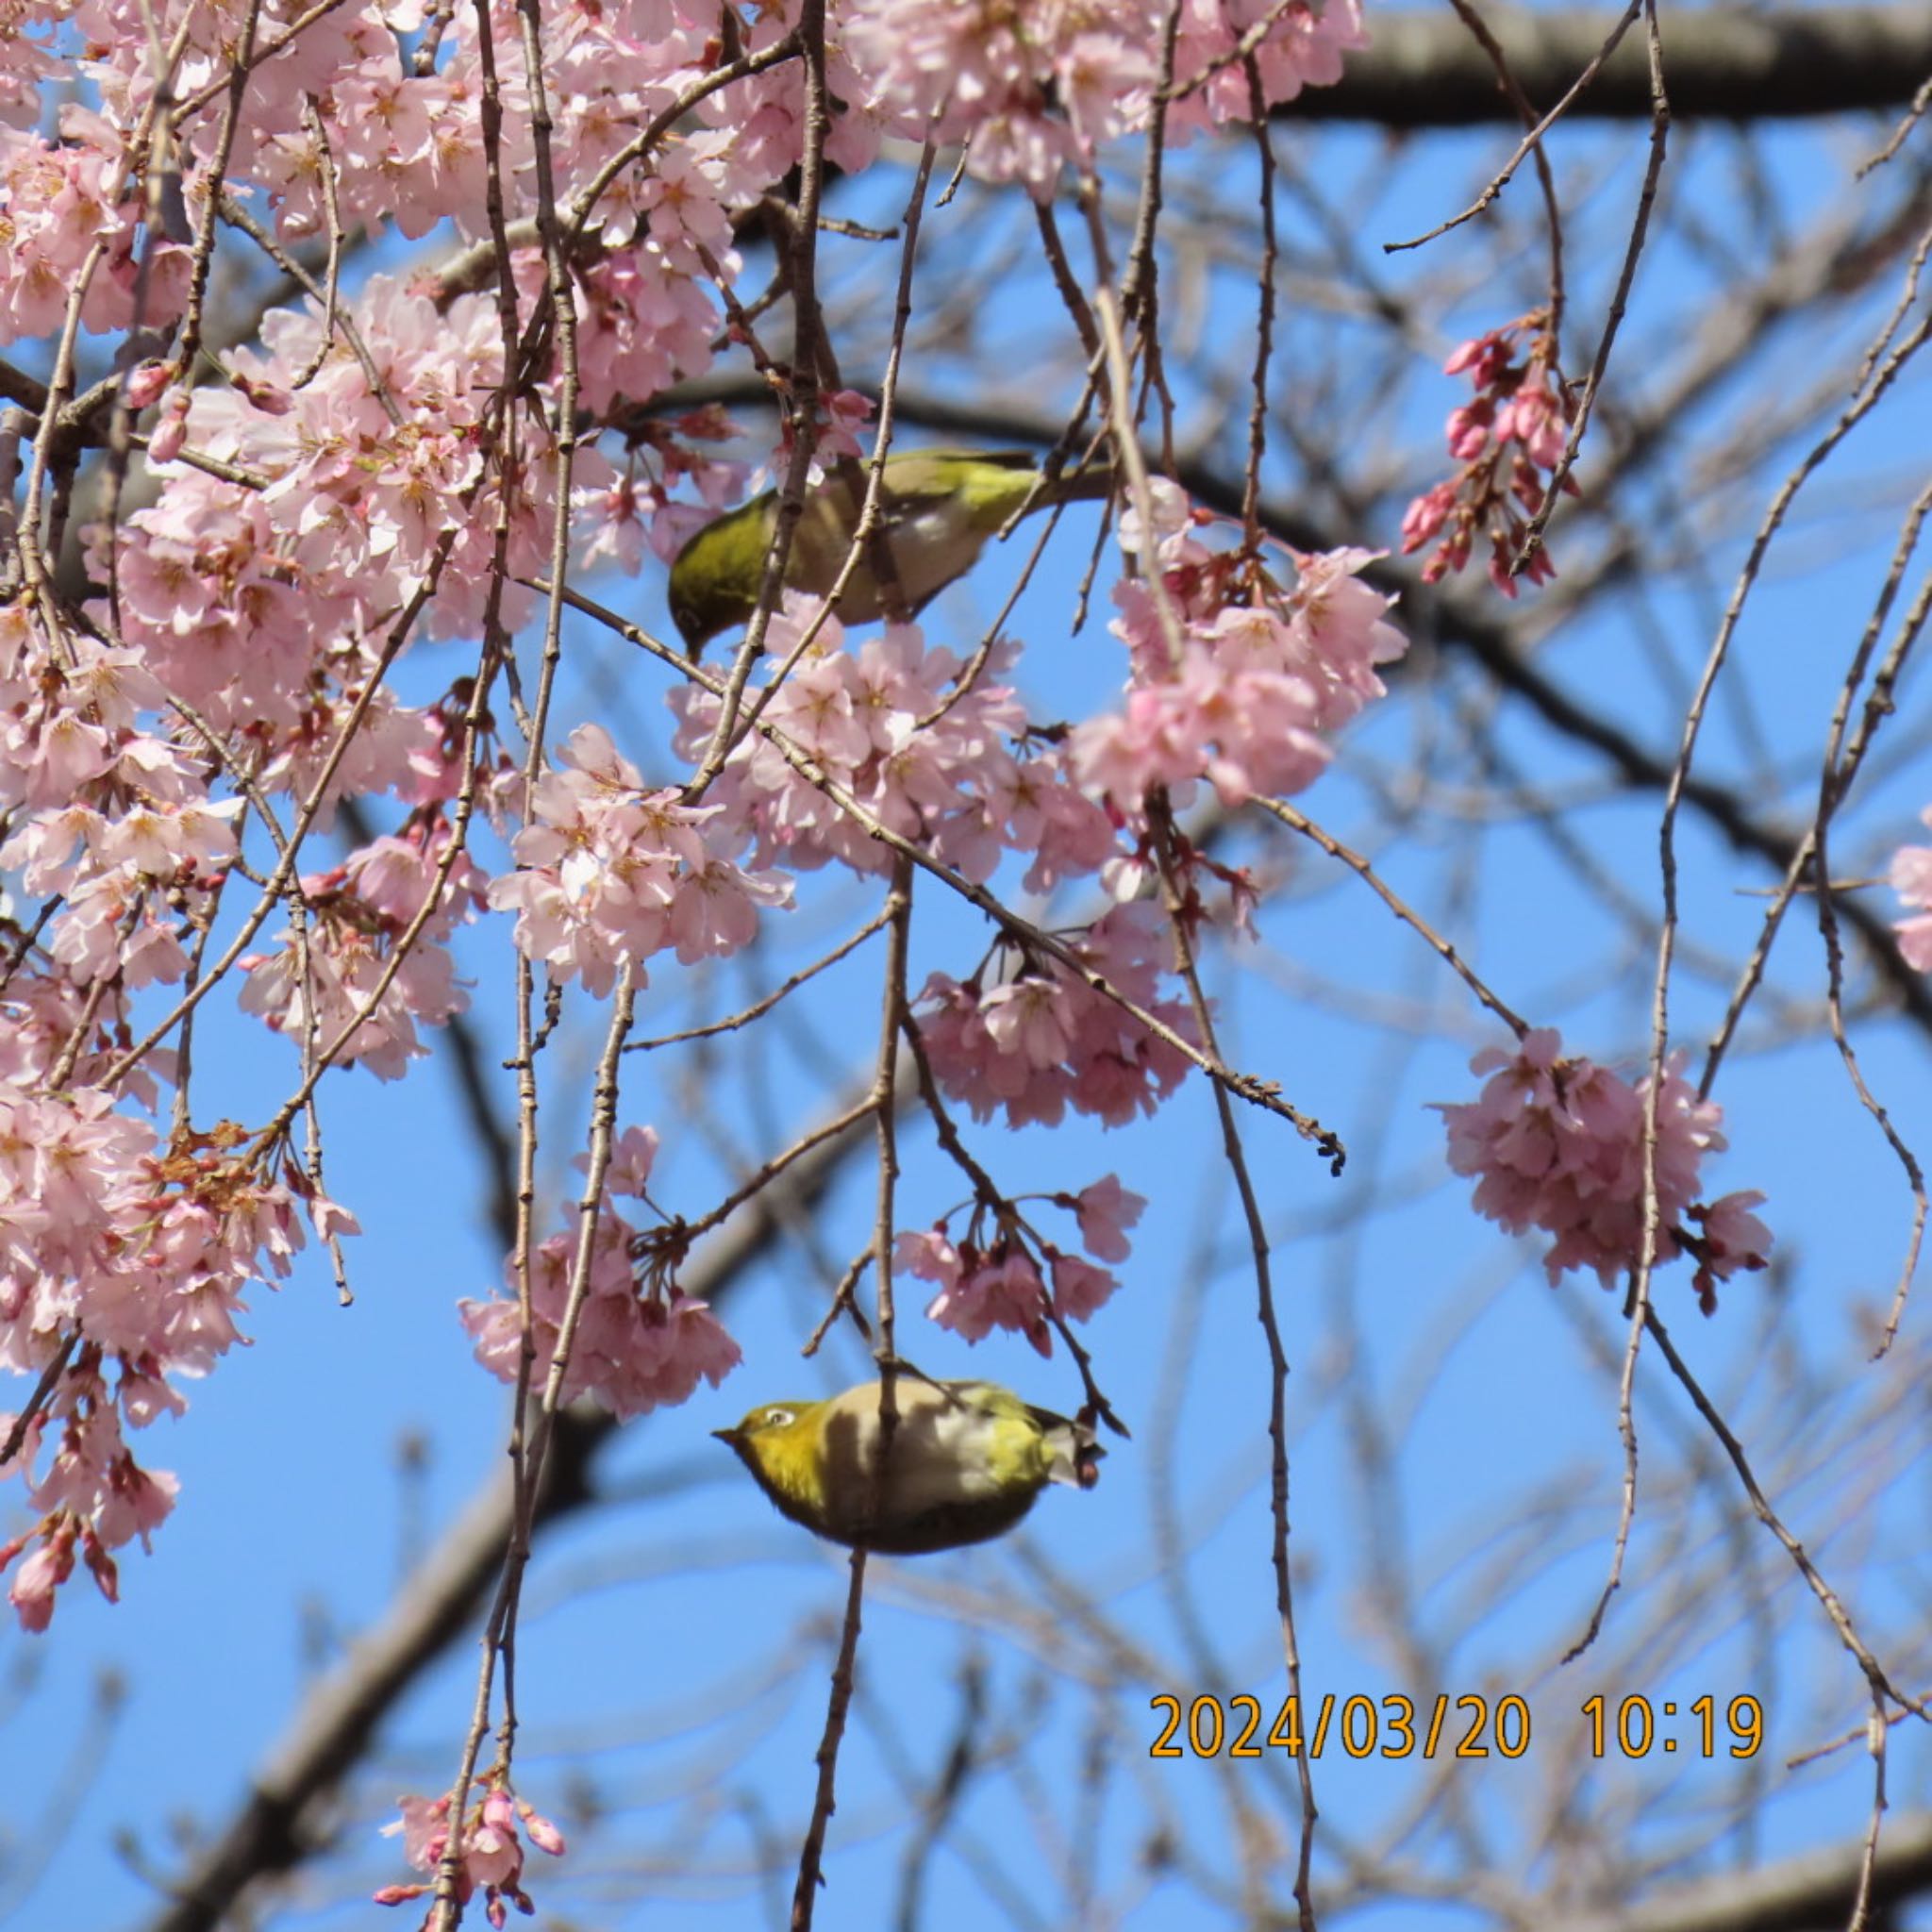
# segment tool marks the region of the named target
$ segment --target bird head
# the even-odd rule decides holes
[[[820,1448],[816,1417],[824,1405],[817,1402],[792,1401],[763,1404],[754,1408],[735,1426],[711,1432],[715,1438],[727,1443],[761,1485],[791,1496],[809,1496],[820,1485]]]

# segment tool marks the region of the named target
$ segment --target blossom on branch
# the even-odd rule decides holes
[[[1544,508],[1549,477],[1560,464],[1575,411],[1556,367],[1557,345],[1544,310],[1538,310],[1458,346],[1443,366],[1447,375],[1469,374],[1476,397],[1450,413],[1446,429],[1450,455],[1462,468],[1412,501],[1404,516],[1402,549],[1406,556],[1442,536],[1422,573],[1426,583],[1465,568],[1478,534],[1490,538],[1489,574],[1494,586],[1511,599],[1518,593],[1514,566],[1533,518]],[[1534,585],[1552,579],[1557,573],[1546,545],[1539,544],[1521,573]],[[1567,493],[1578,493],[1574,475],[1563,480]],[[1527,352],[1517,360],[1519,339],[1527,336]]]
[[[846,0],[840,45],[871,87],[890,133],[966,144],[966,167],[985,180],[1019,180],[1039,199],[1049,197],[1064,166],[1091,171],[1101,144],[1149,125],[1162,81],[1160,56],[1170,8],[1155,0],[1052,0],[1022,10],[990,0]],[[1366,44],[1357,1],[1186,0],[1180,10],[1173,73],[1175,95],[1164,111],[1169,138],[1253,116],[1255,103],[1241,50],[1251,52],[1264,108],[1341,77],[1342,53]]]
[[[523,1884],[525,1858],[522,1836],[549,1856],[562,1857],[567,1845],[557,1826],[502,1783],[478,1777],[473,1781],[484,1796],[464,1817],[454,1894],[460,1907],[481,1890],[488,1923],[498,1929],[506,1924],[509,1905],[527,1915],[536,1908]],[[389,1885],[374,1893],[374,1903],[395,1906],[431,1895],[436,1875],[450,1849],[449,1795],[445,1793],[433,1800],[407,1794],[398,1801],[399,1818],[383,1828],[383,1836],[402,1835],[407,1863],[428,1875],[423,1882]],[[434,1904],[422,1924],[426,1928],[437,1917]]]
[[[563,980],[578,976],[594,995],[608,994],[623,964],[638,966],[660,950],[673,949],[683,965],[740,951],[756,937],[760,908],[791,904],[791,882],[767,870],[746,871],[726,855],[726,839],[710,829],[724,807],[685,808],[674,789],[648,790],[638,769],[619,754],[601,724],[579,725],[557,764],[541,778],[531,799],[531,821],[511,841],[519,870],[496,879],[487,890],[493,909],[516,911],[515,942],[527,957],[542,960]]]
[[[262,1017],[272,1029],[325,1049],[341,1038],[339,1058],[364,1063],[383,1080],[402,1077],[411,1058],[425,1054],[414,1023],[440,1025],[468,1008],[468,995],[456,982],[446,941],[484,900],[487,878],[465,852],[455,856],[435,908],[421,924],[407,953],[394,957],[436,885],[452,829],[440,818],[415,821],[407,838],[379,837],[329,874],[304,878],[305,922],[281,933],[278,950],[238,961],[249,976],[239,1004]]]
[[[1008,1124],[1059,1124],[1068,1106],[1115,1127],[1154,1109],[1177,1087],[1189,1065],[1187,1056],[1051,955],[1024,959],[1013,978],[989,982],[982,973],[962,983],[942,973],[931,974],[915,1005],[915,1017],[929,1062],[943,1092],[965,1103],[979,1121],[1004,1109]],[[1165,932],[1158,910],[1144,901],[1113,908],[1068,946],[1077,959],[1186,1041],[1194,1040],[1193,1014],[1184,1002],[1158,996]]]
[[[949,649],[927,646],[918,625],[891,625],[852,652],[844,648],[844,627],[830,616],[764,710],[764,722],[874,819],[977,883],[990,878],[1005,851],[1029,855],[1028,891],[1097,871],[1118,848],[1106,813],[1074,785],[1058,746],[1034,742],[1018,695],[1002,678],[1019,655],[1016,644],[996,642],[973,683],[959,687],[963,662]],[[733,850],[749,844],[755,865],[810,870],[835,860],[868,875],[891,870],[893,853],[767,738],[754,732],[740,741],[711,792]],[[675,748],[686,758],[701,758],[719,716],[719,700],[689,686],[669,698],[680,724]],[[816,600],[790,592],[766,632],[769,659],[787,659],[817,611]],[[744,703],[758,700],[760,688],[750,686]]]
[[[670,1276],[677,1257],[616,1211],[615,1195],[643,1197],[658,1142],[654,1130],[632,1128],[620,1137],[605,1176],[582,1296],[559,1391],[562,1401],[588,1394],[622,1419],[687,1401],[702,1379],[716,1388],[741,1358],[740,1348],[704,1303],[687,1296]],[[545,1240],[532,1257],[530,1300],[535,1318],[533,1388],[541,1391],[550,1374],[567,1317],[580,1241],[575,1228]],[[506,1262],[507,1293],[488,1300],[459,1300],[461,1324],[474,1339],[476,1359],[501,1381],[516,1382],[525,1340],[511,1255]]]
[[[1563,1058],[1555,1028],[1534,1028],[1511,1050],[1487,1048],[1471,1061],[1472,1072],[1491,1075],[1474,1103],[1434,1103],[1448,1126],[1448,1163],[1457,1174],[1477,1177],[1474,1207],[1514,1235],[1537,1228],[1555,1237],[1542,1258],[1551,1284],[1571,1268],[1594,1268],[1606,1289],[1641,1263],[1644,1134],[1651,1091],[1649,1077],[1635,1085],[1582,1058]],[[1722,1108],[1685,1083],[1675,1057],[1667,1067],[1657,1110],[1655,1185],[1657,1219],[1655,1260],[1663,1265],[1689,1249],[1700,1261],[1695,1285],[1705,1313],[1714,1311],[1716,1282],[1767,1265],[1770,1233],[1750,1210],[1764,1200],[1760,1193],[1733,1193],[1707,1207],[1693,1205],[1703,1155],[1724,1147]],[[1704,1223],[1702,1237],[1685,1223]]]
[[[1374,668],[1402,655],[1407,641],[1386,616],[1391,601],[1362,581],[1359,574],[1378,554],[1355,548],[1309,555],[1290,550],[1296,580],[1287,588],[1241,551],[1214,551],[1199,540],[1207,514],[1191,510],[1179,488],[1159,478],[1151,483],[1152,527],[1134,506],[1124,515],[1120,540],[1144,574],[1123,579],[1113,594],[1121,614],[1110,627],[1129,647],[1132,671],[1124,710],[1077,725],[1072,742],[1073,767],[1083,784],[1126,818],[1138,814],[1158,788],[1182,805],[1195,782],[1206,777],[1230,808],[1256,795],[1299,792],[1319,776],[1332,758],[1328,738],[1387,690]]]
[[[110,1551],[155,1529],[170,1511],[178,1487],[172,1474],[140,1467],[123,1434],[187,1406],[170,1378],[203,1375],[239,1341],[243,1292],[255,1282],[284,1278],[304,1238],[295,1204],[305,1196],[314,1218],[353,1233],[355,1224],[307,1185],[268,1179],[233,1158],[234,1130],[162,1142],[147,1123],[117,1112],[99,1088],[46,1097],[0,1080],[0,1368],[36,1376],[69,1347],[69,1362],[24,1429],[21,1448],[5,1472],[20,1478],[39,1524],[0,1553],[0,1569],[34,1539],[42,1549],[15,1576],[10,1596],[25,1628],[45,1628],[56,1586],[71,1573],[75,1549],[110,1600],[119,1587]]]
[[[1052,1354],[1051,1318],[1085,1323],[1109,1299],[1120,1284],[1111,1271],[1068,1254],[1022,1226],[1014,1202],[976,1205],[966,1234],[956,1246],[943,1218],[929,1230],[900,1232],[894,1247],[894,1265],[915,1277],[937,1283],[938,1291],[926,1307],[927,1317],[975,1343],[998,1327],[1023,1334],[1042,1357]],[[1078,1194],[1047,1196],[1055,1206],[1077,1212],[1082,1240],[1091,1254],[1115,1262],[1126,1260],[1131,1249],[1122,1230],[1136,1222],[1146,1204],[1143,1198],[1122,1188],[1111,1174]],[[983,1236],[982,1223],[990,1212],[999,1225],[990,1240]]]

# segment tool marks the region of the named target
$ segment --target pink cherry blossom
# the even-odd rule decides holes
[[[1004,982],[961,984],[935,972],[922,991],[915,1010],[927,1054],[941,1088],[983,1120],[1003,1108],[1010,1125],[1038,1121],[1056,1125],[1069,1106],[1116,1126],[1153,1109],[1177,1086],[1189,1064],[1184,1056],[1052,958],[1043,958]],[[1158,996],[1159,974],[1164,961],[1159,913],[1146,903],[1114,908],[1072,946],[1116,989],[1186,1038],[1192,1038],[1192,1016],[1185,1003]]]
[[[1766,1269],[1774,1236],[1753,1210],[1767,1199],[1761,1191],[1740,1191],[1726,1194],[1706,1207],[1691,1207],[1688,1218],[1702,1224],[1701,1246],[1687,1241],[1699,1263],[1692,1282],[1704,1314],[1715,1313],[1717,1283],[1740,1273]]]
[[[486,878],[466,853],[455,856],[436,906],[391,973],[396,951],[436,887],[451,836],[450,826],[439,817],[413,821],[408,838],[383,837],[359,849],[334,872],[302,880],[307,910],[303,927],[283,929],[276,951],[240,961],[248,977],[239,1003],[277,1031],[327,1047],[346,1033],[339,1058],[360,1062],[385,1080],[402,1077],[411,1059],[427,1052],[417,1034],[417,1022],[439,1026],[468,1007],[444,942],[482,901]]]
[[[1476,1102],[1437,1104],[1447,1124],[1449,1165],[1458,1174],[1477,1176],[1474,1208],[1515,1235],[1536,1227],[1554,1237],[1543,1260],[1552,1284],[1570,1267],[1594,1268],[1606,1288],[1641,1263],[1644,1117],[1649,1104],[1649,1079],[1634,1086],[1585,1058],[1563,1058],[1555,1029],[1532,1029],[1514,1050],[1487,1049],[1471,1061],[1473,1071],[1491,1074]],[[1693,1206],[1703,1155],[1724,1147],[1721,1108],[1690,1089],[1674,1059],[1666,1070],[1657,1119],[1655,1169],[1658,1220],[1656,1260],[1665,1264],[1695,1241],[1683,1224],[1714,1215],[1717,1223],[1707,1267],[1713,1280],[1742,1267],[1761,1266],[1771,1236],[1748,1209],[1762,1202],[1762,1194],[1732,1194],[1709,1209]],[[1700,1299],[1710,1306],[1708,1282],[1699,1281]]]
[[[15,1604],[42,1628],[52,1608],[42,1593],[71,1574],[75,1547],[105,1592],[118,1587],[109,1551],[150,1537],[171,1511],[179,1487],[172,1474],[141,1466],[125,1435],[186,1406],[167,1378],[203,1375],[238,1340],[243,1292],[254,1282],[281,1278],[304,1239],[291,1189],[236,1163],[218,1136],[182,1141],[164,1153],[151,1124],[115,1110],[109,1095],[92,1088],[50,1097],[0,1079],[0,1367],[33,1375],[54,1359],[66,1334],[84,1336],[5,1474],[22,1482],[29,1507],[41,1514],[42,1558],[15,1582]]]
[[[1495,587],[1513,599],[1521,580],[1512,572],[1532,518],[1542,508],[1548,483],[1565,450],[1574,408],[1556,384],[1556,344],[1545,311],[1537,310],[1457,346],[1444,364],[1445,374],[1470,375],[1475,398],[1451,411],[1446,426],[1447,450],[1460,471],[1412,499],[1402,522],[1402,550],[1408,555],[1446,533],[1424,567],[1424,580],[1432,582],[1467,565],[1478,534],[1490,537],[1489,573]],[[1557,574],[1546,545],[1541,545],[1521,573],[1532,585],[1549,580]]]
[[[925,1311],[930,1319],[975,1342],[999,1327],[1022,1332],[1041,1354],[1049,1355],[1052,1343],[1049,1311],[1063,1321],[1088,1321],[1120,1286],[1114,1274],[1041,1240],[1037,1260],[1029,1245],[1030,1237],[1006,1224],[988,1243],[981,1238],[982,1210],[974,1210],[969,1232],[955,1245],[943,1220],[928,1230],[900,1232],[895,1241],[894,1264],[905,1274],[939,1286]],[[1120,1216],[1130,1221],[1144,1204],[1113,1184],[1097,1184],[1096,1200],[1109,1203]],[[1058,1206],[1076,1208],[1080,1196],[1050,1196]],[[1054,1282],[1051,1297],[1044,1287],[1041,1258]],[[1125,1240],[1115,1237],[1119,1259],[1127,1254]]]
[[[58,1532],[50,1536],[16,1571],[8,1594],[24,1631],[43,1633],[50,1625],[58,1590],[72,1574],[77,1530],[67,1524]]]
[[[1145,1198],[1124,1188],[1116,1175],[1109,1174],[1081,1191],[1074,1199],[1082,1241],[1089,1253],[1105,1261],[1117,1262],[1126,1260],[1131,1248],[1124,1231],[1137,1224],[1147,1205]]]
[[[1231,808],[1258,793],[1286,794],[1303,790],[1324,772],[1332,755],[1327,738],[1386,690],[1374,668],[1402,655],[1407,641],[1386,616],[1391,601],[1358,577],[1377,554],[1354,548],[1314,555],[1290,551],[1296,577],[1287,588],[1235,551],[1210,550],[1179,491],[1164,483],[1151,491],[1152,529],[1143,529],[1138,507],[1124,516],[1121,544],[1153,574],[1124,578],[1114,592],[1120,614],[1111,627],[1128,645],[1134,670],[1124,710],[1079,724],[1073,737],[1072,766],[1084,786],[1131,820],[1158,787],[1183,804],[1195,781],[1206,777]]]
[[[516,944],[529,957],[544,960],[560,979],[580,976],[593,994],[608,993],[621,965],[641,963],[658,951],[674,947],[682,964],[736,952],[755,939],[760,908],[791,904],[791,883],[769,870],[745,870],[728,857],[727,833],[711,829],[724,807],[685,808],[673,789],[650,790],[600,724],[581,725],[532,797],[531,821],[511,841],[520,869],[492,882],[488,894],[492,908],[516,911]]]
[[[508,1905],[526,1914],[536,1909],[523,1884],[525,1862],[522,1836],[549,1856],[562,1856],[567,1846],[556,1825],[502,1784],[478,1777],[474,1784],[484,1795],[464,1816],[460,1853],[455,1876],[458,1904],[465,1904],[481,1891],[490,1924],[501,1927]],[[450,1845],[449,1801],[447,1793],[431,1800],[408,1793],[398,1800],[398,1818],[383,1829],[383,1836],[402,1835],[406,1862],[428,1875],[424,1882],[391,1884],[374,1893],[375,1903],[395,1906],[429,1896]]]
[[[926,1306],[926,1316],[973,1342],[980,1341],[996,1327],[1022,1333],[1042,1357],[1051,1355],[1052,1336],[1046,1318],[1049,1298],[1038,1265],[1020,1244],[1002,1240],[985,1253],[969,1241],[961,1250],[958,1269]],[[921,1273],[916,1250],[901,1247],[909,1273]]]
[[[830,618],[765,709],[766,722],[879,822],[978,882],[989,878],[1007,851],[1030,856],[1024,885],[1032,891],[1096,870],[1117,847],[1106,812],[1075,787],[1057,747],[1020,749],[1028,724],[1024,711],[1002,675],[1018,657],[1017,646],[995,644],[977,680],[962,693],[953,687],[964,665],[950,650],[926,646],[917,625],[892,625],[850,652],[839,621]],[[719,831],[737,844],[751,844],[753,864],[809,869],[834,861],[871,874],[890,868],[893,855],[762,736],[742,739],[710,794],[720,809]],[[675,748],[688,759],[702,757],[718,716],[718,701],[689,687],[670,699],[680,724]],[[814,601],[791,594],[767,628],[768,661],[789,658],[816,611]]]
[[[641,1195],[658,1142],[653,1129],[633,1127],[620,1137],[597,1215],[588,1284],[561,1388],[565,1400],[585,1393],[624,1418],[687,1401],[701,1380],[717,1387],[741,1357],[737,1344],[706,1306],[662,1280],[649,1261],[649,1239],[615,1209],[613,1195]],[[561,1334],[579,1242],[574,1228],[549,1237],[533,1255],[531,1288],[539,1388],[549,1372]],[[519,1374],[524,1332],[512,1278],[506,1293],[489,1300],[460,1300],[458,1307],[480,1363],[500,1379],[512,1383]]]
[[[1128,0],[1107,8],[1069,5],[1041,8],[1021,18],[991,0],[934,7],[920,0],[855,0],[844,11],[842,49],[872,88],[891,132],[918,138],[928,128],[941,142],[966,142],[968,168],[987,180],[1020,180],[1040,199],[1050,193],[1063,166],[1091,167],[1097,148],[1118,135],[1144,128],[1155,105],[1166,10],[1150,0]],[[1326,6],[1283,8],[1268,0],[1188,0],[1180,11],[1175,54],[1176,96],[1167,113],[1168,139],[1178,140],[1202,127],[1251,118],[1254,107],[1248,77],[1234,50],[1249,46],[1265,105],[1291,99],[1306,85],[1330,85],[1341,76],[1341,54],[1367,42],[1356,0],[1327,0]]]
[[[1067,1320],[1088,1321],[1111,1296],[1119,1285],[1112,1272],[1050,1247],[1046,1252],[1053,1281],[1053,1298],[1056,1308]]]
[[[1913,908],[1912,916],[1895,924],[1901,955],[1916,971],[1932,971],[1932,846],[1908,845],[1899,848],[1890,861],[1890,879],[1892,889],[1908,908]],[[1927,824],[1932,826],[1932,807],[1921,815]]]
[[[605,1175],[605,1187],[613,1195],[643,1197],[659,1145],[659,1138],[652,1127],[633,1125],[625,1129],[616,1141]],[[589,1158],[587,1155],[578,1158],[576,1164],[581,1171],[588,1171]]]

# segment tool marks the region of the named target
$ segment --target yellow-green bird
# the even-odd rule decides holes
[[[893,1379],[897,1420],[877,1514],[871,1515],[881,1385],[866,1382],[825,1401],[768,1403],[752,1409],[736,1427],[712,1432],[733,1448],[779,1511],[829,1541],[894,1555],[921,1554],[978,1542],[1002,1534],[1023,1519],[1048,1482],[1092,1488],[1103,1451],[1086,1425],[1027,1404],[1005,1387],[979,1381],[932,1382],[902,1374]]]
[[[886,458],[878,521],[906,605],[914,612],[973,567],[986,542],[1025,504],[1040,474],[1038,458],[1028,451],[933,448],[891,453]],[[774,489],[717,519],[689,539],[673,563],[669,588],[670,611],[692,657],[719,632],[747,624],[756,608],[780,498]],[[864,487],[842,469],[832,469],[806,497],[787,560],[786,587],[820,596],[829,591],[850,550],[863,505]],[[861,555],[836,611],[846,624],[869,623],[885,614],[885,599],[868,557]],[[1108,495],[1112,471],[1091,464],[1077,474],[1063,475],[1041,491],[1036,508]]]

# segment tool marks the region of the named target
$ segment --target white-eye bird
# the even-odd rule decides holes
[[[984,546],[1027,501],[1041,472],[1038,458],[1028,451],[935,448],[891,452],[886,458],[875,530],[884,537],[906,607],[913,613],[973,567]],[[749,623],[757,605],[780,500],[774,489],[717,519],[689,538],[672,565],[669,587],[670,611],[692,657],[718,633]],[[864,482],[835,467],[806,495],[787,561],[785,587],[822,597],[829,591],[845,561],[863,508]],[[886,602],[871,559],[862,553],[835,611],[843,624],[868,623],[885,614]],[[1113,484],[1109,466],[1091,464],[1076,474],[1063,474],[1041,491],[1035,508],[1107,496]]]
[[[895,1424],[876,1515],[870,1512],[875,1474],[880,1384],[868,1381],[824,1401],[768,1403],[753,1408],[736,1427],[712,1432],[731,1446],[780,1512],[829,1541],[894,1555],[922,1554],[978,1542],[1000,1535],[1022,1520],[1049,1481],[1091,1489],[1103,1451],[1087,1425],[1027,1404],[1004,1387],[980,1381],[935,1382],[903,1374],[894,1378]]]

